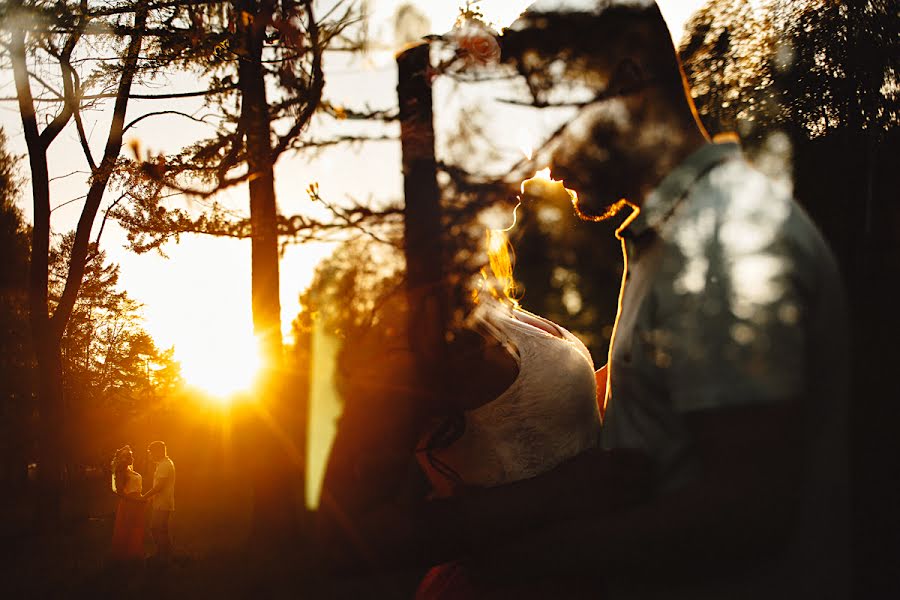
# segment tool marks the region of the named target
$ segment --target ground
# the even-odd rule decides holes
[[[5,495],[0,522],[0,537],[3,541],[0,571],[0,598],[211,598],[224,599],[253,598],[394,599],[411,598],[418,577],[416,573],[391,574],[375,579],[325,578],[315,571],[315,548],[300,541],[295,547],[275,553],[249,546],[246,540],[249,527],[246,496],[220,482],[218,501],[201,502],[196,483],[183,482],[172,527],[176,555],[171,564],[163,568],[151,561],[129,568],[114,567],[106,560],[113,527],[116,499],[103,478],[70,485],[64,501],[64,524],[48,534],[35,534],[32,525],[32,512],[27,490]],[[153,546],[148,534],[145,544],[146,555],[152,554]]]

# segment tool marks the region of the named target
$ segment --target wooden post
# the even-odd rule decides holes
[[[405,204],[405,254],[407,266],[407,294],[409,305],[409,342],[415,358],[415,372],[412,376],[413,389],[421,393],[433,385],[443,359],[447,321],[447,303],[444,291],[444,275],[441,239],[442,234],[440,196],[437,179],[429,43],[424,42],[404,50],[398,56],[398,91],[400,112]],[[430,396],[421,396],[426,401]]]

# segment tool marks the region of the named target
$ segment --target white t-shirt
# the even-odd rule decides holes
[[[156,495],[152,496],[152,509],[157,510],[175,511],[174,491],[175,483],[175,469],[174,464],[169,457],[165,457],[157,463],[153,478],[153,486],[156,487],[160,480],[165,479],[167,480],[162,489]]]

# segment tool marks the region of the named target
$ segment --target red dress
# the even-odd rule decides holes
[[[110,550],[110,558],[119,561],[142,560],[144,556],[145,502],[140,501],[132,498],[139,498],[142,487],[141,475],[129,469],[127,482],[123,493],[129,497],[120,498],[117,508]]]

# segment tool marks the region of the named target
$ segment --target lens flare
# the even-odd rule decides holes
[[[176,348],[176,354],[181,362],[183,376],[188,383],[205,391],[218,402],[229,404],[239,393],[251,390],[256,382],[257,376],[262,365],[262,357],[258,342],[254,336],[249,335],[242,339],[214,340],[203,349],[195,349],[189,353],[180,353]]]

